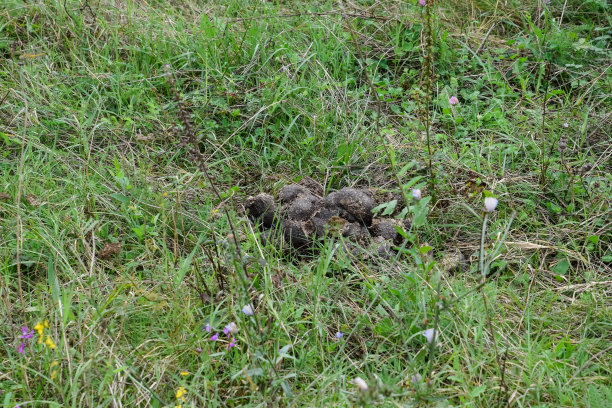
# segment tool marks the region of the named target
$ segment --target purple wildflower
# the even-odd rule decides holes
[[[340,339],[342,338],[344,334],[342,332],[338,331],[335,336],[336,336],[336,338]]]
[[[230,334],[234,334],[238,332],[238,328],[235,322],[232,322],[230,323],[224,327],[223,331],[225,335],[229,336],[228,337],[229,339]]]
[[[210,329],[210,324],[206,324],[205,329],[206,332],[210,332],[211,328]]]
[[[22,326],[21,329],[22,335],[19,336],[19,338],[25,339],[29,339],[33,337],[34,333],[34,330],[28,331],[28,329],[26,326]]]
[[[198,353],[202,353],[203,350],[201,348],[197,347],[195,349]]]
[[[218,340],[219,336],[219,333],[218,332],[210,338],[211,341],[215,341]]]
[[[228,352],[231,348],[235,347],[236,343],[236,341],[233,337],[229,345],[228,346]]]
[[[419,4],[422,6],[425,6],[427,2],[427,0],[419,0]]]
[[[18,353],[26,355],[25,354],[25,344],[26,343],[22,342],[21,343],[17,351],[18,351]]]

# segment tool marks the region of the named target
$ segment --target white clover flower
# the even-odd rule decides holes
[[[494,211],[497,206],[498,202],[498,201],[496,198],[492,197],[486,197],[484,201],[485,209],[486,212],[490,212]]]
[[[412,195],[413,199],[418,201],[419,200],[422,198],[422,194],[420,189],[413,189],[412,191]]]
[[[368,385],[362,378],[358,377],[354,378],[353,382],[358,388],[361,392],[364,392],[368,391]]]
[[[427,341],[430,345],[432,342],[437,342],[439,333],[432,328],[428,329],[426,329],[422,334],[424,335],[427,340]]]
[[[249,316],[253,316],[254,312],[251,306],[252,305],[246,305],[242,308],[242,312],[246,315]]]

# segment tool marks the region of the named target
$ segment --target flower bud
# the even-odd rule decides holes
[[[437,341],[439,333],[432,328],[431,328],[424,331],[423,334],[425,337],[428,343],[430,344]]]
[[[254,313],[252,307],[250,305],[246,305],[242,308],[242,312],[246,315],[249,316],[253,316]]]
[[[422,198],[422,194],[420,189],[413,189],[412,192],[412,196],[414,200],[418,201]]]

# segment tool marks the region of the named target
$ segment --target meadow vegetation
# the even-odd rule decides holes
[[[523,407],[612,407],[612,295],[611,200],[612,16],[607,0],[331,1],[185,0],[2,0],[0,16],[0,407],[236,407],[240,406]],[[330,232],[304,253],[266,239],[244,209],[248,198],[263,192],[276,196],[283,186],[299,182],[319,185],[325,195],[346,187],[368,189],[376,199],[378,213],[398,221],[399,240],[383,255],[364,244],[357,252],[345,250],[347,238]]]

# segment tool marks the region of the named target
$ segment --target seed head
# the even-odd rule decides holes
[[[353,383],[356,385],[361,392],[365,392],[368,391],[368,385],[362,378],[358,377],[357,377],[353,379]]]
[[[491,212],[495,210],[498,204],[498,202],[497,198],[491,197],[486,197],[484,201],[485,209],[486,212]]]

